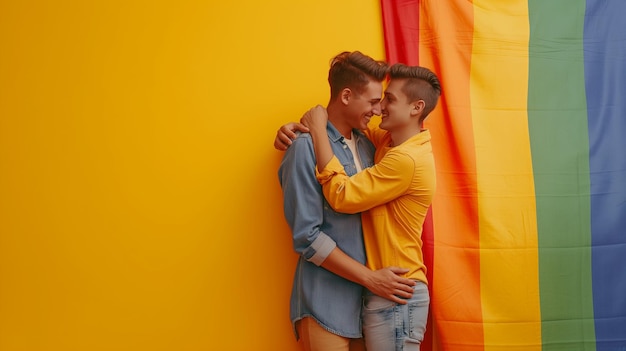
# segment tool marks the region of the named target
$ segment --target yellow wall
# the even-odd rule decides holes
[[[378,0],[160,1],[0,1],[0,350],[292,350],[296,347],[288,318],[288,298],[296,255],[292,252],[289,232],[282,215],[282,203],[276,172],[282,154],[271,147],[276,130],[281,123],[298,119],[305,108],[328,99],[326,76],[330,57],[341,51],[358,49],[379,59],[385,58]]]

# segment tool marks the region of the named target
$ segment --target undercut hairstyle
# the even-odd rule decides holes
[[[388,72],[388,65],[382,61],[377,61],[366,55],[358,51],[352,52],[343,52],[334,57],[331,61],[328,77],[328,81],[331,89],[331,100],[335,99],[343,89],[348,88],[358,94],[364,93],[367,85],[370,81],[382,82],[385,78]]]
[[[418,66],[409,66],[399,63],[391,66],[389,73],[390,79],[406,79],[405,83],[401,89],[410,102],[421,100],[425,102],[424,112],[422,116],[422,120],[426,118],[429,114],[436,106],[441,93],[441,88],[439,79],[434,73],[427,68]]]

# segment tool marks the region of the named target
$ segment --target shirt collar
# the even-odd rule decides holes
[[[328,121],[327,126],[327,131],[329,138],[332,142],[336,142],[340,141],[344,137],[335,127],[330,121]],[[362,132],[356,129],[351,130],[352,131],[356,141],[357,140],[364,134]]]

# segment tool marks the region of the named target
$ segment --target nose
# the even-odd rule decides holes
[[[381,114],[382,114],[382,112],[386,111],[386,109],[387,101],[385,97],[379,104],[378,106],[379,106]]]
[[[381,115],[381,110],[382,110],[380,101],[373,106],[373,107],[372,111],[374,115]]]

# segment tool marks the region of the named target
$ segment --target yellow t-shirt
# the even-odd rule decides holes
[[[375,159],[376,164],[351,177],[347,176],[340,162],[335,156],[317,176],[323,187],[324,195],[331,206],[338,212],[353,213],[367,211],[362,214],[363,232],[367,258],[367,266],[373,270],[393,266],[411,269],[405,277],[427,283],[425,266],[423,261],[422,242],[421,238],[424,220],[433,198],[436,182],[434,158],[432,152],[430,131],[425,130],[397,146],[390,148],[391,139],[389,133],[378,129],[369,130],[369,137],[377,148]]]

